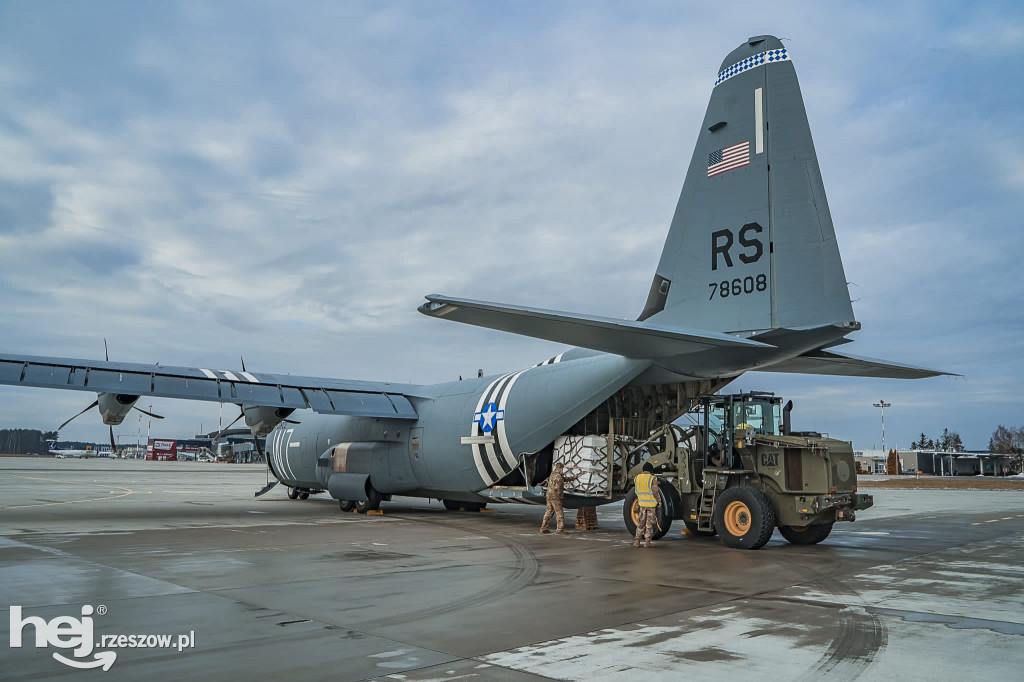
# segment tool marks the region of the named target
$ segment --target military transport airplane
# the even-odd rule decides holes
[[[787,48],[774,36],[757,36],[732,51],[721,65],[646,303],[636,322],[430,294],[418,311],[429,316],[571,345],[571,349],[530,367],[498,375],[435,385],[413,385],[294,376],[243,371],[0,354],[0,383],[95,392],[104,424],[119,425],[141,395],[235,403],[255,437],[266,435],[269,470],[296,495],[326,490],[346,508],[372,509],[394,494],[481,504],[494,499],[494,490],[529,487],[547,478],[554,441],[563,434],[605,434],[611,419],[643,425],[639,437],[684,416],[699,395],[712,393],[747,371],[762,371],[895,378],[925,378],[945,373],[849,355],[834,349],[861,327],[856,321],[794,66]]]

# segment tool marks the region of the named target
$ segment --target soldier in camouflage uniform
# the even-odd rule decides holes
[[[642,473],[635,478],[635,487],[638,492],[638,519],[633,547],[639,548],[642,539],[646,549],[654,546],[652,539],[657,523],[658,508],[663,502],[660,491],[657,477],[653,475],[653,467],[650,462],[644,464]]]
[[[561,534],[566,534],[564,527],[564,512],[563,507],[564,485],[567,480],[575,480],[579,476],[565,476],[563,462],[556,462],[547,481],[546,494],[546,510],[543,518],[540,533],[549,533],[548,525],[553,513],[556,517],[556,533]]]

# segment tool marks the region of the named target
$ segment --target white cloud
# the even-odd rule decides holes
[[[852,352],[944,367],[950,360],[987,388],[954,393],[993,406],[1014,390],[998,373],[1020,374],[1020,360],[1000,357],[1012,318],[979,339],[951,334],[950,327],[979,323],[1024,294],[1019,283],[992,281],[1021,242],[1004,221],[1020,206],[1016,137],[1019,97],[986,105],[989,83],[931,83],[935,66],[913,59],[943,41],[960,45],[967,33],[930,15],[926,3],[895,9],[752,4],[743,9],[660,7],[561,7],[524,20],[521,8],[456,5],[443,16],[408,5],[264,9],[241,18],[229,10],[189,5],[165,21],[125,26],[111,61],[100,62],[100,45],[83,45],[78,62],[98,64],[84,76],[72,62],[47,63],[42,44],[10,44],[1,57],[0,90],[7,118],[0,119],[0,183],[42,183],[53,195],[43,230],[0,230],[0,318],[8,350],[95,357],[107,334],[118,357],[128,360],[235,367],[240,353],[258,370],[430,382],[528,364],[548,355],[553,345],[429,320],[414,312],[423,295],[433,292],[627,317],[636,315],[643,303],[719,61],[741,39],[783,26],[802,83],[849,278],[865,328]],[[902,404],[957,419],[946,384],[900,384]],[[802,401],[860,412],[860,402],[842,400],[855,382],[815,379],[799,388]],[[9,417],[36,414],[48,425],[62,409],[46,392],[0,393],[0,404],[27,403]],[[166,402],[168,431],[215,413],[215,407]],[[867,427],[850,415],[829,418],[833,431],[857,438]],[[80,434],[103,439],[104,429],[82,417]],[[1004,156],[988,152],[987,141],[1003,140]],[[46,25],[59,34],[59,15]]]

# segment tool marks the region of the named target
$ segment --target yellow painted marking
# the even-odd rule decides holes
[[[4,509],[14,509],[49,506],[64,505],[83,503],[97,501],[103,501],[116,499],[121,497],[125,497],[134,493],[131,489],[123,488],[126,492],[120,494],[103,497],[91,498],[80,500],[74,500],[55,502],[42,503],[23,505],[15,505],[2,508]]]
[[[17,478],[27,480],[31,480],[42,481],[50,483],[62,483],[72,485],[81,485],[105,488],[109,490],[112,487],[126,492],[118,494],[114,494],[103,497],[91,498],[80,500],[72,500],[56,502],[51,502],[22,505],[14,505],[5,507],[2,509],[14,509],[76,504],[89,502],[110,500],[128,496],[135,493],[131,489],[120,486],[110,486],[109,484],[91,483],[86,483],[39,477],[23,476],[16,476],[8,475],[7,478]]]

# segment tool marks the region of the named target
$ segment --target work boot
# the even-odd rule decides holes
[[[563,535],[567,535],[567,533],[564,529],[560,529],[555,532],[558,534]]]
[[[541,534],[548,534],[551,532],[546,528],[542,528],[540,531]]]
[[[647,541],[644,546],[644,548],[652,548],[656,545],[653,542],[649,541]]]
[[[632,547],[636,548],[640,548],[640,541],[636,539],[632,545]]]

